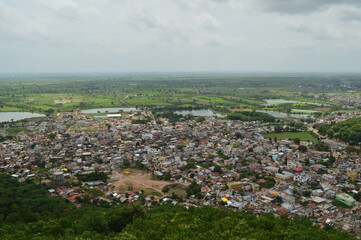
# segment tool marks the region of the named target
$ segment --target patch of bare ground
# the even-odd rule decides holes
[[[160,193],[163,198],[164,195],[162,191],[162,190],[165,186],[170,185],[175,183],[170,181],[165,181],[153,180],[152,178],[152,174],[148,172],[140,170],[128,169],[121,171],[113,171],[113,175],[120,177],[112,182],[114,186],[114,190],[117,190],[126,191],[130,189],[139,190],[151,189],[155,191]]]

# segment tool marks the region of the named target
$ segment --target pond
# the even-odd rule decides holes
[[[277,118],[308,118],[312,116],[308,114],[289,114],[281,112],[273,111],[267,111],[261,110],[257,110],[257,112],[265,113]]]
[[[211,117],[213,116],[222,118],[226,117],[226,115],[214,113],[213,111],[206,109],[202,109],[204,110],[185,110],[177,111],[173,112],[176,114],[185,115],[191,114],[190,115],[196,116]]]
[[[280,99],[265,99],[263,100],[267,102],[267,104],[277,105],[276,104],[292,103],[298,103],[300,102],[290,100]]]
[[[97,109],[92,109],[84,110],[81,112],[87,114],[104,113],[110,113],[127,112],[131,112],[140,111],[140,109],[134,108],[95,108]]]
[[[46,117],[45,116],[44,114],[40,114],[27,112],[0,112],[0,122],[5,122],[18,121],[30,118]]]

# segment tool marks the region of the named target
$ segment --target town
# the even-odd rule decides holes
[[[271,123],[219,119],[214,117],[194,117],[180,121],[171,121],[167,118],[154,116],[151,111],[144,109],[134,112],[128,112],[100,115],[84,114],[79,110],[58,114],[45,120],[34,120],[4,124],[0,131],[0,135],[6,136],[6,130],[16,127],[26,130],[18,133],[14,139],[8,139],[0,143],[0,172],[9,174],[20,182],[33,180],[44,186],[48,186],[48,195],[63,198],[79,207],[85,200],[97,204],[119,202],[124,204],[138,202],[150,208],[158,204],[169,203],[186,206],[224,206],[237,210],[243,210],[255,213],[272,213],[279,216],[305,216],[313,220],[316,225],[322,228],[327,224],[361,237],[361,181],[361,158],[359,154],[346,151],[346,144],[326,139],[327,151],[321,151],[315,147],[315,142],[296,139],[266,138],[267,134],[275,132],[275,126]],[[310,122],[295,120],[282,120],[281,125],[291,125],[295,127],[294,131],[312,131],[316,137],[323,137],[312,126],[318,123],[339,122],[354,117],[360,117],[359,113],[340,113],[317,118]]]

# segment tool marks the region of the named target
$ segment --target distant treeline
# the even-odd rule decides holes
[[[340,90],[346,80],[353,89],[361,88],[361,76],[356,74],[337,75],[321,74],[246,74],[182,74],[177,74],[43,74],[37,75],[33,74],[25,75],[0,75],[0,82],[1,86],[0,95],[23,94],[56,93],[90,93],[109,92],[117,90],[121,90],[125,92],[149,89],[162,89],[166,90],[173,89],[199,89],[230,88],[236,89],[239,88],[283,88],[286,86],[292,88],[305,89],[321,91],[328,91],[332,89]],[[346,85],[345,89],[349,89]]]

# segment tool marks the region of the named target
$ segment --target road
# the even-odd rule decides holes
[[[313,132],[314,133],[321,139],[322,139],[321,141],[329,145],[333,148],[344,149],[349,145],[347,144],[333,139],[329,139],[325,136],[320,135],[317,129],[315,129],[309,125],[308,130]]]

